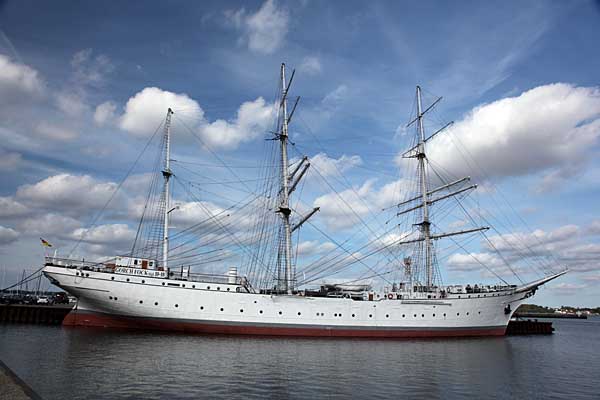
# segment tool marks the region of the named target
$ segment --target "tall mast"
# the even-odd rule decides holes
[[[284,230],[284,262],[285,270],[284,285],[283,289],[289,294],[292,294],[293,288],[293,281],[291,259],[292,250],[291,247],[291,234],[290,217],[291,211],[289,207],[289,177],[287,149],[288,131],[287,100],[287,91],[285,73],[285,63],[282,63],[281,67],[282,109],[282,125],[279,137],[281,148],[281,201],[279,209],[283,220]]]
[[[425,134],[423,124],[423,119],[421,95],[421,89],[419,85],[416,87],[417,101],[417,125],[419,136],[419,141],[417,153],[417,157],[419,164],[420,173],[419,175],[420,181],[423,215],[423,219],[420,224],[422,235],[424,239],[425,253],[426,285],[429,289],[432,285],[432,255],[430,231],[428,193],[426,167],[425,162],[426,158],[425,149]]]
[[[165,204],[164,213],[163,240],[163,250],[162,254],[163,258],[162,263],[163,268],[166,270],[168,266],[168,260],[169,238],[168,232],[169,222],[170,203],[169,182],[172,173],[170,169],[170,139],[171,117],[173,111],[169,107],[166,118],[164,130],[165,152],[165,161],[164,165],[165,167],[162,172],[164,180],[164,187],[163,191]]]
[[[396,245],[424,242],[426,282],[426,289],[433,288],[433,251],[432,240],[437,240],[442,238],[488,230],[490,227],[480,227],[458,231],[431,235],[431,225],[429,211],[429,207],[437,203],[460,194],[476,189],[478,185],[463,185],[471,179],[467,177],[443,184],[436,188],[429,190],[427,177],[425,144],[454,123],[448,123],[426,138],[423,123],[424,115],[435,107],[443,98],[438,98],[423,111],[422,105],[421,86],[416,86],[417,103],[417,116],[405,126],[408,128],[416,122],[418,133],[418,143],[402,154],[402,158],[417,158],[419,164],[418,171],[420,187],[416,196],[397,204],[398,207],[406,207],[395,215],[398,216],[421,209],[423,218],[421,222],[417,224],[420,228],[421,232],[420,238],[397,241]],[[410,268],[410,259],[406,258],[405,263],[407,271],[412,283],[412,272]],[[435,195],[445,190],[450,190],[459,185],[459,188],[449,193]],[[418,201],[417,205],[412,205]]]

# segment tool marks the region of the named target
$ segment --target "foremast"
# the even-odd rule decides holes
[[[164,131],[165,154],[164,167],[162,173],[164,180],[163,196],[164,196],[163,236],[162,241],[162,266],[166,271],[168,267],[169,236],[168,232],[169,224],[169,220],[170,206],[170,198],[169,183],[172,172],[170,168],[170,139],[171,117],[173,112],[170,107],[167,112],[167,115],[165,120]]]

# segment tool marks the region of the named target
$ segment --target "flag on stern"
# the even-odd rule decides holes
[[[52,244],[51,244],[47,241],[42,238],[40,238],[42,245],[46,247],[53,247]]]

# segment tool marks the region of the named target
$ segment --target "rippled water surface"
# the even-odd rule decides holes
[[[486,397],[495,399],[538,398],[600,399],[600,318],[584,320],[554,320],[555,335],[467,339],[387,340],[300,339],[177,335],[83,328],[70,328],[22,325],[0,325],[0,358],[45,399],[97,399],[272,398],[276,399],[351,398],[415,398],[474,399]]]

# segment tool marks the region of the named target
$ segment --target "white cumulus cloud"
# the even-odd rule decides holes
[[[171,108],[176,112],[180,110],[185,113],[186,117],[195,120],[203,119],[204,112],[198,103],[186,94],[178,94],[160,89],[156,87],[147,87],[129,99],[126,104],[124,114],[121,116],[119,125],[122,129],[131,133],[137,136],[148,136],[152,135],[166,115],[168,107]]]
[[[366,216],[379,213],[382,208],[388,207],[398,201],[401,197],[403,188],[406,182],[402,180],[390,182],[378,188],[374,188],[374,180],[369,180],[361,186],[347,189],[337,193],[328,193],[315,199],[314,206],[320,208],[319,218],[324,221],[328,228],[332,230],[340,230],[347,229],[361,223],[360,221],[365,219]]]
[[[14,62],[7,56],[0,54],[0,94],[6,94],[15,90],[29,94],[37,95],[41,94],[45,91],[45,87],[44,83],[40,77],[38,71],[26,65]]]
[[[20,186],[17,190],[16,197],[18,201],[40,208],[56,210],[63,210],[64,212],[71,213],[83,210],[97,209],[102,208],[113,193],[116,188],[116,184],[111,182],[100,182],[88,175],[81,175],[59,174],[47,178],[34,184],[28,184]]]
[[[478,170],[490,178],[525,175],[543,171],[548,174],[539,190],[546,190],[567,177],[573,175],[590,156],[590,148],[597,143],[600,135],[600,89],[593,87],[578,87],[569,84],[557,83],[537,87],[527,91],[516,97],[506,98],[474,108],[468,115],[458,122],[445,134],[439,135],[429,143],[428,157],[457,176],[475,175]],[[468,160],[475,171],[469,169],[461,154],[472,156],[475,162]]]
[[[205,122],[200,126],[199,131],[203,139],[211,148],[234,149],[241,143],[250,141],[265,133],[267,129],[272,123],[275,117],[273,105],[268,103],[261,97],[255,100],[243,103],[238,110],[235,119],[228,121],[219,119],[211,123]]]
[[[288,31],[289,21],[289,15],[288,11],[278,6],[277,2],[273,0],[266,0],[255,13],[248,14],[244,8],[238,10],[225,12],[225,16],[233,26],[242,31],[240,42],[247,44],[248,48],[252,51],[264,54],[271,54],[282,46]]]

